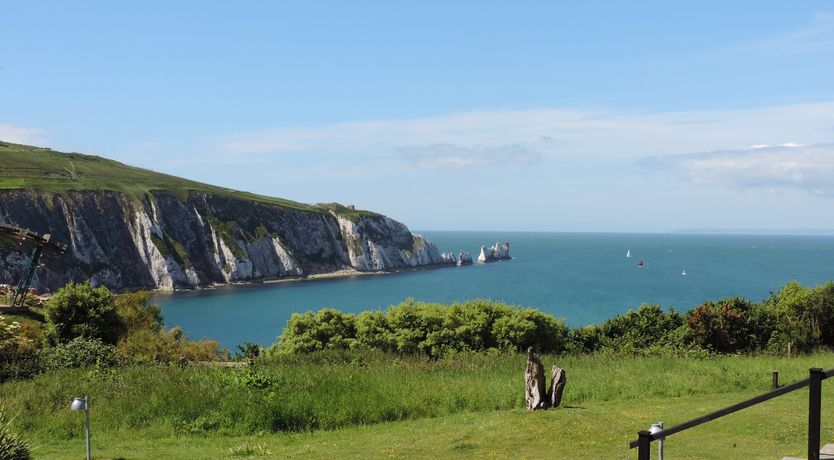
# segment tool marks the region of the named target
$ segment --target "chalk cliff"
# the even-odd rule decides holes
[[[154,288],[159,289],[189,288],[219,283],[293,277],[352,269],[359,271],[377,271],[455,263],[454,258],[444,257],[434,244],[417,234],[412,234],[405,225],[384,216],[368,212],[342,212],[349,209],[334,204],[298,209],[225,195],[192,190],[184,193],[154,190],[137,195],[112,190],[48,191],[21,188],[0,190],[0,222],[24,227],[40,233],[51,233],[53,238],[69,246],[66,254],[48,256],[31,284],[37,290],[55,290],[69,281],[91,280],[94,284],[116,289]],[[25,266],[29,250],[19,253],[16,247],[0,244],[0,284],[17,282]]]

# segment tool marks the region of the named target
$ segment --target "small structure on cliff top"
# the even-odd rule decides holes
[[[45,234],[41,235],[27,229],[5,224],[0,224],[0,240],[8,242],[16,243],[21,246],[25,244],[35,247],[29,258],[28,264],[12,294],[12,298],[8,307],[12,309],[23,309],[25,298],[29,291],[29,286],[37,268],[41,256],[44,251],[58,254],[62,254],[66,251],[67,245],[53,241],[50,234]],[[21,255],[23,251],[18,251]]]
[[[532,347],[528,347],[528,356],[525,373],[525,392],[526,406],[528,410],[538,410],[558,407],[560,405],[566,382],[566,378],[565,371],[557,366],[553,366],[551,372],[551,383],[550,387],[546,392],[546,379],[544,371],[544,367],[538,357],[533,352]]]

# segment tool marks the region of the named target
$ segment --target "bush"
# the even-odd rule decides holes
[[[67,343],[63,343],[40,350],[39,355],[40,361],[43,368],[49,370],[95,366],[102,367],[111,367],[117,364],[115,349],[112,345],[104,344],[100,340],[77,337]]]
[[[30,460],[29,443],[18,435],[13,432],[11,428],[11,420],[8,416],[6,410],[0,406],[0,460]]]
[[[453,352],[480,351],[497,348],[506,351],[521,351],[532,345],[541,352],[556,353],[564,351],[569,330],[563,321],[534,309],[521,309],[490,301],[476,300],[450,306],[420,302],[408,299],[401,304],[390,307],[386,313],[375,311],[363,312],[358,317],[331,309],[292,315],[277,345],[271,348],[271,352],[286,353],[305,353],[323,350],[372,349],[403,354],[422,354],[435,359]]]
[[[638,351],[653,346],[677,346],[669,335],[684,323],[679,313],[671,309],[666,313],[657,305],[641,305],[637,311],[630,310],[626,314],[617,316],[606,321],[599,327],[603,336],[603,347],[615,351],[629,352]]]
[[[78,337],[89,339],[96,339],[108,344],[115,344],[123,332],[123,326],[117,315],[112,294],[106,287],[93,288],[88,282],[76,284],[71,282],[64,287],[58,290],[52,298],[47,302],[45,311],[47,324],[47,328],[45,337],[49,346],[68,342]]]
[[[760,347],[756,336],[755,317],[752,311],[756,308],[753,303],[740,297],[734,297],[715,302],[708,301],[689,311],[684,319],[686,325],[691,331],[691,335],[695,344],[707,350],[723,353],[733,353],[754,350]]]
[[[776,335],[771,342],[771,346],[782,348],[790,344],[795,351],[810,351],[822,345],[834,346],[834,283],[830,282],[811,288],[807,288],[795,281],[791,281],[784,286],[765,303],[775,317],[775,331]]]
[[[321,309],[318,313],[307,312],[302,314],[294,313],[289,320],[280,340],[277,351],[289,353],[300,353],[331,349],[347,349],[355,343],[356,331],[356,319],[354,315],[341,313],[337,309]]]

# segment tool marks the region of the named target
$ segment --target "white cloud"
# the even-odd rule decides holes
[[[760,144],[744,149],[708,152],[649,159],[648,163],[678,172],[696,184],[717,184],[730,187],[775,189],[786,188],[802,190],[818,195],[830,196],[834,195],[834,144],[809,144],[787,143],[773,146]]]
[[[546,158],[577,158],[607,160],[619,160],[707,151],[735,149],[739,146],[759,144],[778,145],[789,139],[800,139],[809,143],[825,143],[834,141],[834,102],[824,102],[748,109],[640,113],[605,110],[576,110],[557,108],[542,109],[478,111],[402,120],[354,121],[321,126],[285,127],[228,136],[215,142],[217,155],[236,162],[256,162],[275,155],[293,155],[324,163],[338,156],[349,156],[359,162],[376,162],[383,158],[423,168],[436,167],[465,167],[515,159],[525,165]]]
[[[484,146],[478,145],[470,147],[463,147],[452,144],[432,144],[434,145],[401,148],[400,152],[403,158],[417,168],[426,169],[458,169],[472,166],[487,165],[499,163],[503,165],[516,166],[520,165],[525,166],[540,162],[545,157],[543,153],[533,150],[528,146],[520,144],[493,146]]]
[[[3,124],[0,124],[0,141],[4,141],[14,143],[44,146],[46,143],[43,130],[35,128],[22,127]]]

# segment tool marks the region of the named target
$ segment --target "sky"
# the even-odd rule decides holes
[[[0,140],[105,156],[126,163],[221,186],[310,203],[339,201],[386,214],[417,230],[479,230],[659,232],[681,229],[834,229],[834,0],[668,2],[328,1],[266,2],[3,2],[0,35]]]

